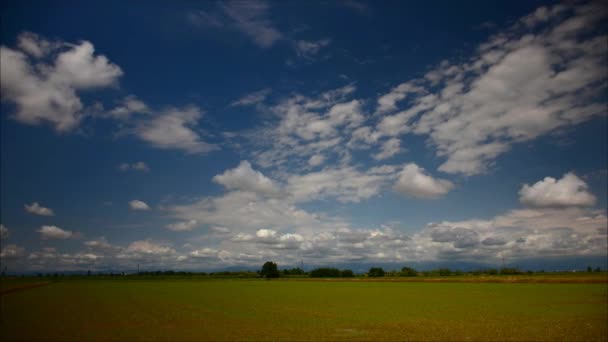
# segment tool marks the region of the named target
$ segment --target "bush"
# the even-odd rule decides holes
[[[439,269],[438,272],[440,276],[449,276],[453,273],[452,272],[449,268],[441,268],[443,269]]]
[[[372,267],[368,272],[368,276],[371,277],[384,277],[385,273],[386,272],[382,269],[384,268],[376,268]]]

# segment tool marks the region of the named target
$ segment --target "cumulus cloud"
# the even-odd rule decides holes
[[[170,108],[152,118],[153,119],[140,121],[135,130],[137,136],[142,140],[151,144],[152,146],[163,149],[179,149],[191,154],[197,154],[204,153],[218,149],[216,145],[210,144],[202,141],[200,135],[194,129],[202,115],[201,111],[196,105],[183,108]]]
[[[50,42],[36,34],[25,32],[18,37],[18,46],[20,50],[12,49],[4,46],[0,46],[0,67],[3,71],[0,77],[0,85],[3,101],[14,103],[17,109],[12,118],[22,123],[36,125],[46,122],[52,124],[57,132],[67,132],[78,126],[83,116],[83,105],[77,92],[92,89],[108,87],[114,85],[123,73],[120,67],[112,63],[104,55],[95,55],[94,45],[86,40],[75,44],[58,43]],[[53,63],[47,64],[47,60]]]
[[[34,202],[30,205],[26,204],[24,206],[25,210],[29,213],[42,216],[54,216],[54,213],[52,209],[41,206],[38,202]]]
[[[74,237],[74,233],[71,231],[64,230],[56,226],[51,226],[45,225],[40,228],[40,229],[36,231],[41,234],[41,238],[45,240],[48,239],[68,239]]]
[[[343,138],[362,125],[365,120],[361,101],[348,98],[356,90],[352,84],[344,87],[324,92],[313,98],[297,94],[281,101],[268,109],[274,114],[272,122],[262,128],[254,130],[250,135],[251,139],[256,139],[256,146],[264,149],[254,153],[256,163],[264,167],[300,164],[304,166],[313,155],[323,154],[327,157],[334,155],[344,160],[348,159],[348,153],[342,145],[346,141]]]
[[[351,166],[346,168],[326,169],[301,175],[290,175],[287,180],[286,190],[293,199],[297,202],[302,202],[329,197],[333,197],[342,202],[358,202],[376,195],[380,192],[382,186],[386,180],[385,176],[377,174],[372,174],[361,172]]]
[[[222,185],[230,190],[237,190],[248,191],[266,195],[277,195],[280,191],[279,187],[270,179],[265,176],[260,172],[253,169],[248,161],[241,161],[239,165],[236,168],[227,170],[223,173],[213,177],[214,182]]]
[[[561,127],[571,126],[605,113],[606,99],[600,95],[606,91],[605,75],[608,71],[605,61],[608,57],[605,35],[594,29],[597,23],[606,18],[607,13],[601,4],[592,2],[584,5],[558,5],[542,7],[531,15],[521,19],[508,29],[495,35],[479,46],[475,54],[467,61],[460,63],[443,62],[420,79],[412,80],[404,83],[379,99],[377,113],[386,113],[375,129],[383,134],[391,136],[409,133],[428,135],[430,144],[436,148],[436,154],[447,159],[438,169],[445,172],[472,175],[485,172],[497,157],[510,149],[513,144],[531,140]],[[419,91],[410,92],[411,86]]]
[[[0,252],[0,259],[14,259],[22,257],[25,253],[25,249],[14,244],[8,244],[10,245],[3,246],[2,250]]]
[[[132,210],[148,210],[151,208],[145,202],[138,200],[133,200],[129,202],[129,205]]]
[[[166,227],[170,230],[175,231],[190,231],[198,225],[198,222],[195,220],[190,220],[186,221],[178,222],[170,224],[169,223]]]
[[[3,239],[3,240],[8,238],[9,236],[9,230],[4,225],[0,224],[0,238]]]
[[[434,178],[426,173],[424,169],[413,163],[409,163],[402,169],[394,186],[394,190],[400,193],[406,194],[414,197],[431,199],[441,197],[450,191],[455,186],[449,180]]]
[[[124,98],[119,105],[108,112],[107,115],[114,118],[121,120],[126,120],[130,118],[132,114],[137,113],[150,113],[150,109],[148,107],[144,102],[140,100],[134,95],[129,95]]]
[[[520,196],[520,203],[535,207],[559,207],[582,206],[591,206],[595,204],[596,198],[588,190],[588,185],[573,173],[565,173],[560,180],[550,177],[546,177],[541,181],[539,181],[532,185],[524,184],[519,192]]]

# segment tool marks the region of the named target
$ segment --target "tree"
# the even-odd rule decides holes
[[[353,271],[349,269],[346,269],[341,271],[341,277],[354,277],[354,273]]]
[[[385,273],[385,271],[381,268],[372,267],[368,272],[368,276],[371,277],[384,277]]]
[[[337,277],[341,277],[341,273],[339,269],[333,268],[319,268],[312,270],[310,273],[310,277],[330,277],[332,278]]]
[[[407,267],[403,267],[401,271],[401,276],[406,276],[408,277],[417,276],[417,271],[413,268]]]
[[[267,261],[262,267],[260,274],[262,277],[269,278],[276,278],[280,276],[277,265],[275,262]]]

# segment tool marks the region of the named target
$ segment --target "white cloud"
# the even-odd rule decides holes
[[[282,33],[276,29],[272,23],[268,18],[268,14],[270,7],[268,2],[259,0],[261,1],[229,1],[220,3],[220,7],[223,11],[231,20],[231,25],[244,34],[250,37],[255,44],[262,48],[268,48],[283,37]]]
[[[54,213],[52,209],[44,207],[40,205],[36,202],[31,203],[30,205],[26,204],[24,206],[25,210],[29,213],[42,216],[54,216]]]
[[[178,222],[167,225],[167,229],[174,231],[190,231],[198,225],[198,222],[195,220],[190,220],[186,221]]]
[[[321,154],[316,154],[312,156],[311,156],[308,161],[308,165],[312,166],[313,167],[318,166],[324,163],[325,159],[325,156]]]
[[[0,238],[3,239],[3,240],[8,238],[9,236],[9,230],[4,225],[0,224]]]
[[[30,55],[4,46],[0,47],[0,67],[3,71],[0,77],[0,84],[4,100],[16,104],[16,111],[13,116],[17,121],[27,124],[36,125],[47,122],[53,125],[56,131],[61,132],[69,131],[77,127],[83,116],[83,105],[76,91],[113,86],[122,74],[122,70],[117,65],[110,63],[106,57],[102,55],[94,56],[94,46],[89,41],[82,41],[77,44],[51,43],[34,34],[26,32],[19,36],[18,43],[19,47]],[[45,64],[45,60],[53,60],[53,64]],[[52,58],[46,56],[54,52]]]
[[[222,185],[230,190],[240,190],[253,192],[266,195],[278,195],[280,192],[279,187],[270,179],[265,176],[260,172],[253,169],[248,161],[241,161],[239,165],[236,168],[227,170],[223,173],[213,177],[214,182]]]
[[[413,94],[424,93],[425,91],[424,89],[418,86],[408,82],[401,84],[393,89],[388,93],[382,96],[378,100],[378,106],[376,110],[377,113],[383,113],[393,111],[397,109],[396,104],[406,98],[408,94]]]
[[[131,114],[136,113],[150,113],[150,109],[148,107],[144,102],[140,100],[134,95],[129,95],[122,100],[121,104],[116,107],[108,112],[108,115],[114,118],[118,119],[125,120],[130,118]]]
[[[171,247],[155,243],[148,240],[140,240],[132,243],[127,247],[126,252],[131,253],[146,255],[154,255],[158,256],[163,255],[172,255],[177,252]]]
[[[404,166],[394,187],[395,191],[418,198],[427,198],[429,199],[441,197],[451,190],[455,186],[448,180],[434,178],[426,173],[424,169],[413,163],[411,163]]]
[[[135,170],[145,172],[149,172],[150,170],[149,166],[144,162],[143,161],[139,161],[131,164],[125,162],[121,163],[118,167],[121,171]]]
[[[313,41],[299,40],[294,42],[295,46],[296,52],[299,56],[304,58],[311,59],[315,58],[319,53],[322,48],[327,47],[331,43],[331,39],[321,39],[323,40]]]
[[[336,169],[326,169],[301,175],[292,175],[288,177],[286,189],[295,202],[302,202],[329,197],[334,197],[341,202],[358,202],[376,195],[380,192],[382,186],[386,180],[385,175],[370,174],[361,172],[351,167]]]
[[[14,244],[8,244],[10,245],[3,246],[2,250],[0,252],[0,259],[13,259],[21,257],[25,254],[25,249]]]
[[[138,200],[133,200],[129,202],[129,205],[132,210],[148,210],[151,208],[145,202]]]
[[[43,57],[49,54],[51,51],[60,47],[61,43],[54,43],[47,40],[34,33],[30,32],[22,32],[18,37],[18,47],[23,51],[29,54],[34,57],[39,58]]]
[[[56,226],[52,226],[44,225],[38,230],[37,230],[41,235],[42,239],[68,239],[74,237],[74,233],[71,231],[67,231],[60,228]]]
[[[401,151],[401,148],[400,143],[401,143],[400,139],[396,138],[391,138],[383,143],[382,148],[381,146],[381,151],[374,155],[373,154],[373,158],[377,160],[381,160],[389,158],[395,155]]]
[[[263,102],[266,98],[272,91],[270,88],[266,88],[245,95],[231,103],[231,106],[246,106],[255,105]]]
[[[606,99],[600,96],[606,89],[605,75],[608,71],[605,61],[608,57],[607,37],[592,28],[607,16],[598,3],[573,6],[559,5],[539,9],[534,14],[519,21],[510,28],[491,37],[488,42],[481,44],[473,57],[462,63],[443,62],[422,79],[412,80],[402,84],[422,88],[419,92],[400,92],[398,87],[379,99],[378,113],[388,113],[403,108],[399,113],[385,116],[378,125],[378,131],[390,136],[412,132],[429,136],[430,145],[436,148],[437,155],[447,159],[438,169],[445,172],[472,175],[486,172],[496,158],[510,149],[513,144],[531,140],[561,127],[571,126],[605,113]],[[407,95],[412,95],[407,103],[400,105]]]
[[[143,140],[158,148],[165,149],[180,149],[192,154],[205,153],[217,149],[217,146],[202,141],[200,135],[194,129],[202,115],[201,110],[195,106],[190,106],[181,109],[177,108],[171,108],[149,120],[141,121],[136,128],[136,135]]]
[[[85,242],[83,244],[89,248],[97,250],[116,250],[117,248],[113,246],[109,243],[105,237],[101,237],[93,240],[89,240]]]
[[[263,167],[278,166],[287,164],[305,166],[312,155],[323,154],[329,158],[336,156],[344,163],[348,158],[348,152],[342,144],[348,135],[365,121],[361,101],[347,99],[355,90],[355,86],[349,85],[344,87],[324,92],[313,98],[306,97],[298,94],[292,96],[271,107],[270,111],[274,114],[273,121],[262,128],[253,130],[249,135],[250,139],[255,139],[257,145],[266,149],[254,153],[257,163]]]
[[[582,206],[594,206],[596,198],[588,191],[588,185],[573,173],[570,172],[565,174],[560,180],[550,177],[545,177],[543,181],[539,181],[532,185],[524,184],[519,192],[520,196],[520,203],[535,207],[559,207]]]

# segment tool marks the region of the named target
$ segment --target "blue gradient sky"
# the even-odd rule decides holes
[[[455,5],[451,2],[366,2],[362,1],[324,2],[53,2],[3,1],[2,6],[1,200],[2,260],[12,271],[132,269],[137,263],[152,269],[212,269],[257,267],[267,259],[291,266],[302,260],[311,265],[428,264],[495,265],[505,257],[511,264],[548,260],[574,260],[568,267],[605,264],[607,240],[607,175],[606,60],[607,8],[602,3],[500,2]]]

